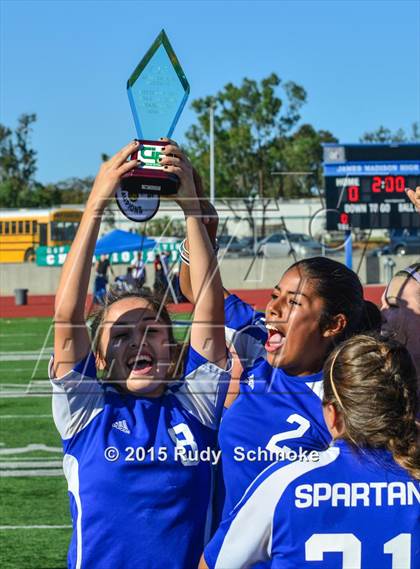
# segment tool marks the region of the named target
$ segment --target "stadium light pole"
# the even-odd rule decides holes
[[[209,131],[210,153],[210,201],[214,206],[215,200],[215,188],[214,165],[214,105],[212,100],[209,107],[209,124],[210,122]]]

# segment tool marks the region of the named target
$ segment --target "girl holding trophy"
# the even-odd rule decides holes
[[[129,293],[107,296],[104,308],[95,316],[90,333],[84,315],[93,253],[104,208],[113,197],[122,175],[137,166],[136,160],[126,161],[139,146],[133,141],[100,167],[79,228],[64,266],[56,296],[54,357],[50,365],[50,376],[53,388],[53,411],[55,423],[62,437],[64,452],[64,470],[68,483],[73,529],[68,559],[71,569],[112,567],[160,569],[164,567],[183,569],[197,565],[208,531],[208,511],[211,495],[211,453],[216,446],[217,432],[228,383],[227,360],[224,332],[223,292],[214,252],[202,222],[191,167],[185,156],[179,151],[176,157],[163,154],[161,162],[166,170],[177,175],[182,183],[176,199],[184,212],[190,245],[191,284],[196,308],[192,325],[189,349],[183,357],[175,341],[169,315],[156,299]]]

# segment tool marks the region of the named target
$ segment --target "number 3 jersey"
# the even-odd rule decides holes
[[[205,559],[210,569],[239,569],[252,566],[255,562],[271,560],[271,569],[417,569],[420,565],[420,483],[412,478],[394,462],[390,454],[385,451],[356,450],[343,441],[337,441],[334,446],[320,453],[318,461],[299,461],[273,464],[253,483],[229,517],[224,520],[205,551]]]
[[[52,378],[54,420],[62,438],[65,455],[63,465],[68,484],[73,531],[68,558],[69,567],[73,569],[130,569],[160,569],[164,567],[187,569],[196,567],[205,543],[210,522],[209,509],[212,485],[212,465],[215,461],[217,431],[230,375],[190,348],[186,358],[183,381],[171,385],[161,398],[147,398],[124,394],[111,385],[97,380],[94,359],[92,355],[79,363],[70,373],[59,379]]]
[[[227,328],[231,331],[232,341],[245,369],[240,382],[240,393],[232,405],[224,414],[219,433],[219,443],[222,453],[223,479],[226,493],[223,511],[223,519],[227,516],[241,498],[246,489],[259,474],[270,464],[277,459],[277,453],[287,453],[288,449],[298,451],[308,449],[325,450],[331,442],[331,436],[324,421],[321,402],[323,390],[322,372],[308,376],[289,376],[281,368],[273,368],[265,359],[264,343],[266,338],[266,332],[262,313],[255,313],[251,307],[232,294],[225,300],[225,315]]]

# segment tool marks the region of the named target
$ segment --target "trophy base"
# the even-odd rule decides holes
[[[169,143],[163,141],[139,140],[140,145],[138,150],[130,156],[132,160],[137,160],[139,165],[121,178],[121,185],[116,194],[117,203],[122,213],[129,219],[133,221],[146,221],[154,216],[159,208],[160,196],[176,195],[180,185],[179,177],[174,174],[165,171],[159,162],[162,147]]]
[[[160,195],[167,196],[176,194],[180,185],[180,181],[177,175],[158,170],[141,167],[140,168],[136,168],[124,175],[121,180],[121,187],[134,197],[140,193],[156,193]]]
[[[160,203],[160,196],[156,193],[152,193],[136,192],[134,196],[121,186],[116,193],[116,200],[119,208],[123,215],[132,221],[139,222],[144,222],[152,218],[158,211]]]

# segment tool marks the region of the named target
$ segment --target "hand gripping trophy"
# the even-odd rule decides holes
[[[165,137],[170,138],[186,103],[190,89],[189,84],[164,30],[162,30],[128,80],[127,85],[128,96],[140,145],[138,151],[130,157],[139,161],[138,167],[123,176],[120,187],[117,191],[116,198],[119,208],[126,217],[133,221],[146,221],[155,215],[159,207],[161,195],[166,196],[175,194],[179,186],[179,180],[177,176],[164,170],[159,161],[161,149],[166,143],[158,138]]]

